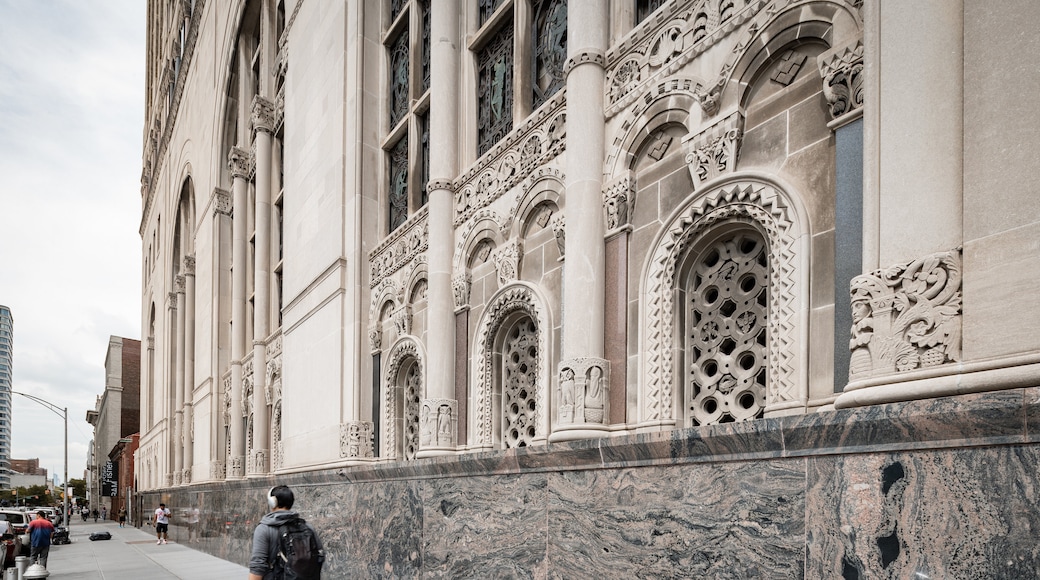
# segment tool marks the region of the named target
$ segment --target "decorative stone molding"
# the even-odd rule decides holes
[[[178,292],[174,291],[168,293],[168,306],[170,310],[175,310],[178,305]]]
[[[526,314],[537,323],[537,378],[534,398],[535,402],[534,419],[537,438],[545,438],[548,432],[547,414],[545,410],[546,388],[550,381],[550,365],[548,356],[551,349],[549,338],[550,321],[545,303],[534,288],[524,283],[517,283],[499,291],[490,301],[478,323],[474,341],[475,351],[473,359],[474,369],[475,430],[474,439],[478,446],[490,448],[495,440],[493,432],[493,398],[496,388],[496,382],[494,354],[499,333],[505,323],[518,313]]]
[[[428,204],[411,217],[393,233],[376,247],[369,256],[371,270],[370,285],[373,289],[388,276],[401,269],[428,248],[429,239],[428,224]]]
[[[353,459],[370,458],[374,457],[373,448],[373,423],[369,421],[355,421],[340,424],[340,457]]]
[[[267,458],[268,453],[266,449],[253,449],[252,456],[250,463],[250,474],[263,474],[268,473]]]
[[[172,473],[166,473],[165,476],[165,486],[168,487],[172,487],[175,483],[174,478],[174,474]]]
[[[189,467],[183,469],[182,474],[181,481],[182,479],[182,484],[187,485],[192,482],[192,469]]]
[[[559,361],[559,395],[558,420],[560,425],[581,424],[607,425],[607,408],[609,385],[609,361],[599,358],[588,357]]]
[[[567,59],[563,68],[563,73],[566,78],[575,67],[585,64],[594,64],[604,68],[606,64],[606,57],[601,51],[595,50],[585,50],[572,57]]]
[[[439,178],[435,179],[430,179],[427,183],[427,192],[431,192],[437,190],[441,190],[454,191],[454,182],[449,178]]]
[[[959,248],[952,251],[938,253],[913,261],[852,278],[850,291],[853,317],[852,337],[850,341],[850,381],[894,373],[906,372],[961,360],[961,252]]]
[[[259,95],[255,95],[251,105],[251,114],[252,130],[254,138],[257,132],[273,133],[276,122],[276,107],[274,103],[267,99]]]
[[[635,194],[635,175],[630,171],[626,171],[605,186],[603,191],[604,199],[604,207],[606,222],[607,232],[626,226],[630,224],[630,213],[634,206]]]
[[[454,226],[458,227],[474,214],[485,208],[502,195],[520,183],[538,168],[558,156],[564,150],[566,133],[565,91],[560,91],[525,122],[513,130],[458,178],[454,184],[455,200]]]
[[[249,177],[250,171],[250,152],[234,146],[230,148],[228,155],[228,166],[233,178],[241,178],[245,179]]]
[[[862,39],[858,39],[851,44],[834,48],[823,53],[816,58],[823,81],[823,93],[828,102],[829,110],[833,120],[846,115],[861,110],[864,102],[863,82],[864,50]]]
[[[196,260],[194,254],[188,255],[183,258],[183,271],[185,276],[194,276],[195,274]]]
[[[223,461],[215,460],[210,462],[209,467],[210,478],[216,480],[221,480],[226,479],[226,467]]]
[[[173,482],[172,482],[174,486],[178,486],[182,484],[182,471],[176,471],[172,473]]]
[[[744,122],[744,116],[738,110],[702,132],[684,142],[687,152],[686,161],[696,189],[724,174],[735,171]]]
[[[393,319],[398,336],[402,336],[411,334],[412,324],[412,309],[410,305],[404,305],[394,312]]]
[[[382,329],[378,326],[370,329],[369,332],[370,352],[374,354],[380,351],[382,346]]]
[[[280,353],[268,359],[266,364],[265,381],[265,399],[267,405],[273,405],[275,401],[280,399],[282,380],[282,359]]]
[[[552,218],[551,225],[561,258],[565,255],[565,217],[562,212]]]
[[[759,180],[741,179],[696,196],[665,226],[650,253],[650,261],[643,285],[646,301],[645,314],[642,321],[644,385],[641,397],[642,421],[671,421],[674,417],[673,395],[676,382],[674,360],[677,338],[674,331],[677,307],[675,300],[676,270],[692,243],[716,226],[731,222],[752,223],[761,231],[768,245],[770,270],[769,278],[767,348],[768,372],[766,410],[793,406],[807,395],[807,379],[798,354],[808,346],[801,343],[808,326],[807,313],[798,305],[806,290],[806,258],[803,218],[796,201],[774,185]]]
[[[230,458],[229,465],[229,471],[227,475],[228,478],[237,479],[245,477],[245,456],[234,456]]]
[[[284,35],[278,40],[278,50],[275,57],[274,68],[274,75],[278,83],[284,82],[288,67],[288,38]]]
[[[398,403],[398,396],[400,389],[398,384],[398,376],[407,363],[415,361],[419,366],[421,376],[425,381],[424,362],[424,357],[418,344],[411,337],[396,343],[389,353],[386,360],[382,379],[384,387],[383,424],[382,436],[384,456],[395,458],[404,459],[404,457],[398,457],[399,446],[397,438],[398,428],[398,422],[406,419],[397,415],[398,409],[406,406]],[[407,440],[400,446],[407,447]]]
[[[227,216],[231,216],[233,207],[230,193],[228,191],[215,187],[212,196],[212,204],[215,218],[220,215]]]
[[[431,448],[456,448],[458,444],[458,402],[453,399],[423,399],[420,417],[420,450]]]
[[[472,282],[472,277],[470,273],[465,273],[456,275],[452,277],[452,286],[455,310],[458,311],[468,308],[469,304],[471,286]]]
[[[176,276],[175,277],[174,282],[175,294],[185,294],[185,276],[181,274]]]
[[[241,383],[243,396],[242,395],[241,416],[248,419],[252,410],[252,396],[254,383],[253,378],[253,363],[251,359],[243,364],[243,374]]]
[[[498,275],[499,283],[505,285],[519,278],[519,264],[522,253],[522,249],[520,240],[514,240],[505,244],[494,252],[493,258]]]
[[[266,356],[269,360],[274,357],[281,357],[283,346],[283,337],[279,330],[279,333],[269,340],[269,341],[266,345]]]
[[[280,469],[284,464],[284,455],[283,444],[280,440],[274,443],[272,453],[272,471]]]

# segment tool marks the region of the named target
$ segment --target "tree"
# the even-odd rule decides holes
[[[86,483],[85,479],[70,478],[67,487],[73,487],[73,493],[72,491],[74,497],[86,497]]]

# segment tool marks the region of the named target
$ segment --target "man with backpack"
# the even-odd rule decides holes
[[[286,486],[280,485],[269,489],[267,496],[268,506],[272,511],[264,516],[254,531],[249,568],[249,580],[318,580],[325,557],[323,547],[314,529],[301,518],[298,513],[291,509],[294,503],[294,493]]]

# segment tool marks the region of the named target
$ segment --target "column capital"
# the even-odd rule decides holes
[[[602,50],[590,49],[586,49],[576,53],[567,60],[563,69],[563,73],[565,77],[571,73],[573,69],[586,64],[593,64],[601,68],[606,68],[606,59]]]
[[[857,118],[861,114],[864,101],[863,83],[864,47],[862,39],[857,38],[849,44],[833,48],[817,56],[817,62],[823,82],[823,92],[828,104],[830,115],[835,121],[846,118],[850,120]]]
[[[194,254],[190,255],[184,256],[183,261],[183,268],[184,276],[195,277],[195,270],[196,262]]]
[[[263,132],[269,134],[273,133],[276,122],[276,108],[273,102],[257,94],[253,99],[251,107],[251,119],[254,138],[257,132]]]
[[[185,294],[185,277],[183,274],[175,276],[175,292],[178,294]]]
[[[238,178],[247,179],[250,173],[250,165],[251,156],[250,152],[234,145],[229,151],[228,156],[228,166],[231,172],[233,178]]]
[[[428,181],[427,188],[427,192],[431,192],[437,190],[441,190],[454,191],[454,181],[449,178],[432,178]]]
[[[231,216],[233,207],[230,192],[220,188],[214,188],[211,204],[213,208],[214,216],[220,215]]]

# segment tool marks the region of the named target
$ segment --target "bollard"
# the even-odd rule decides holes
[[[18,580],[23,580],[24,576],[24,573],[28,567],[29,562],[29,558],[26,556],[17,556],[15,559],[15,566],[18,572],[17,577]]]
[[[46,578],[49,576],[49,572],[46,568],[39,564],[33,564],[26,569],[23,575],[23,580],[37,580]]]
[[[16,567],[10,567],[5,570],[4,580],[18,580],[18,571]]]

